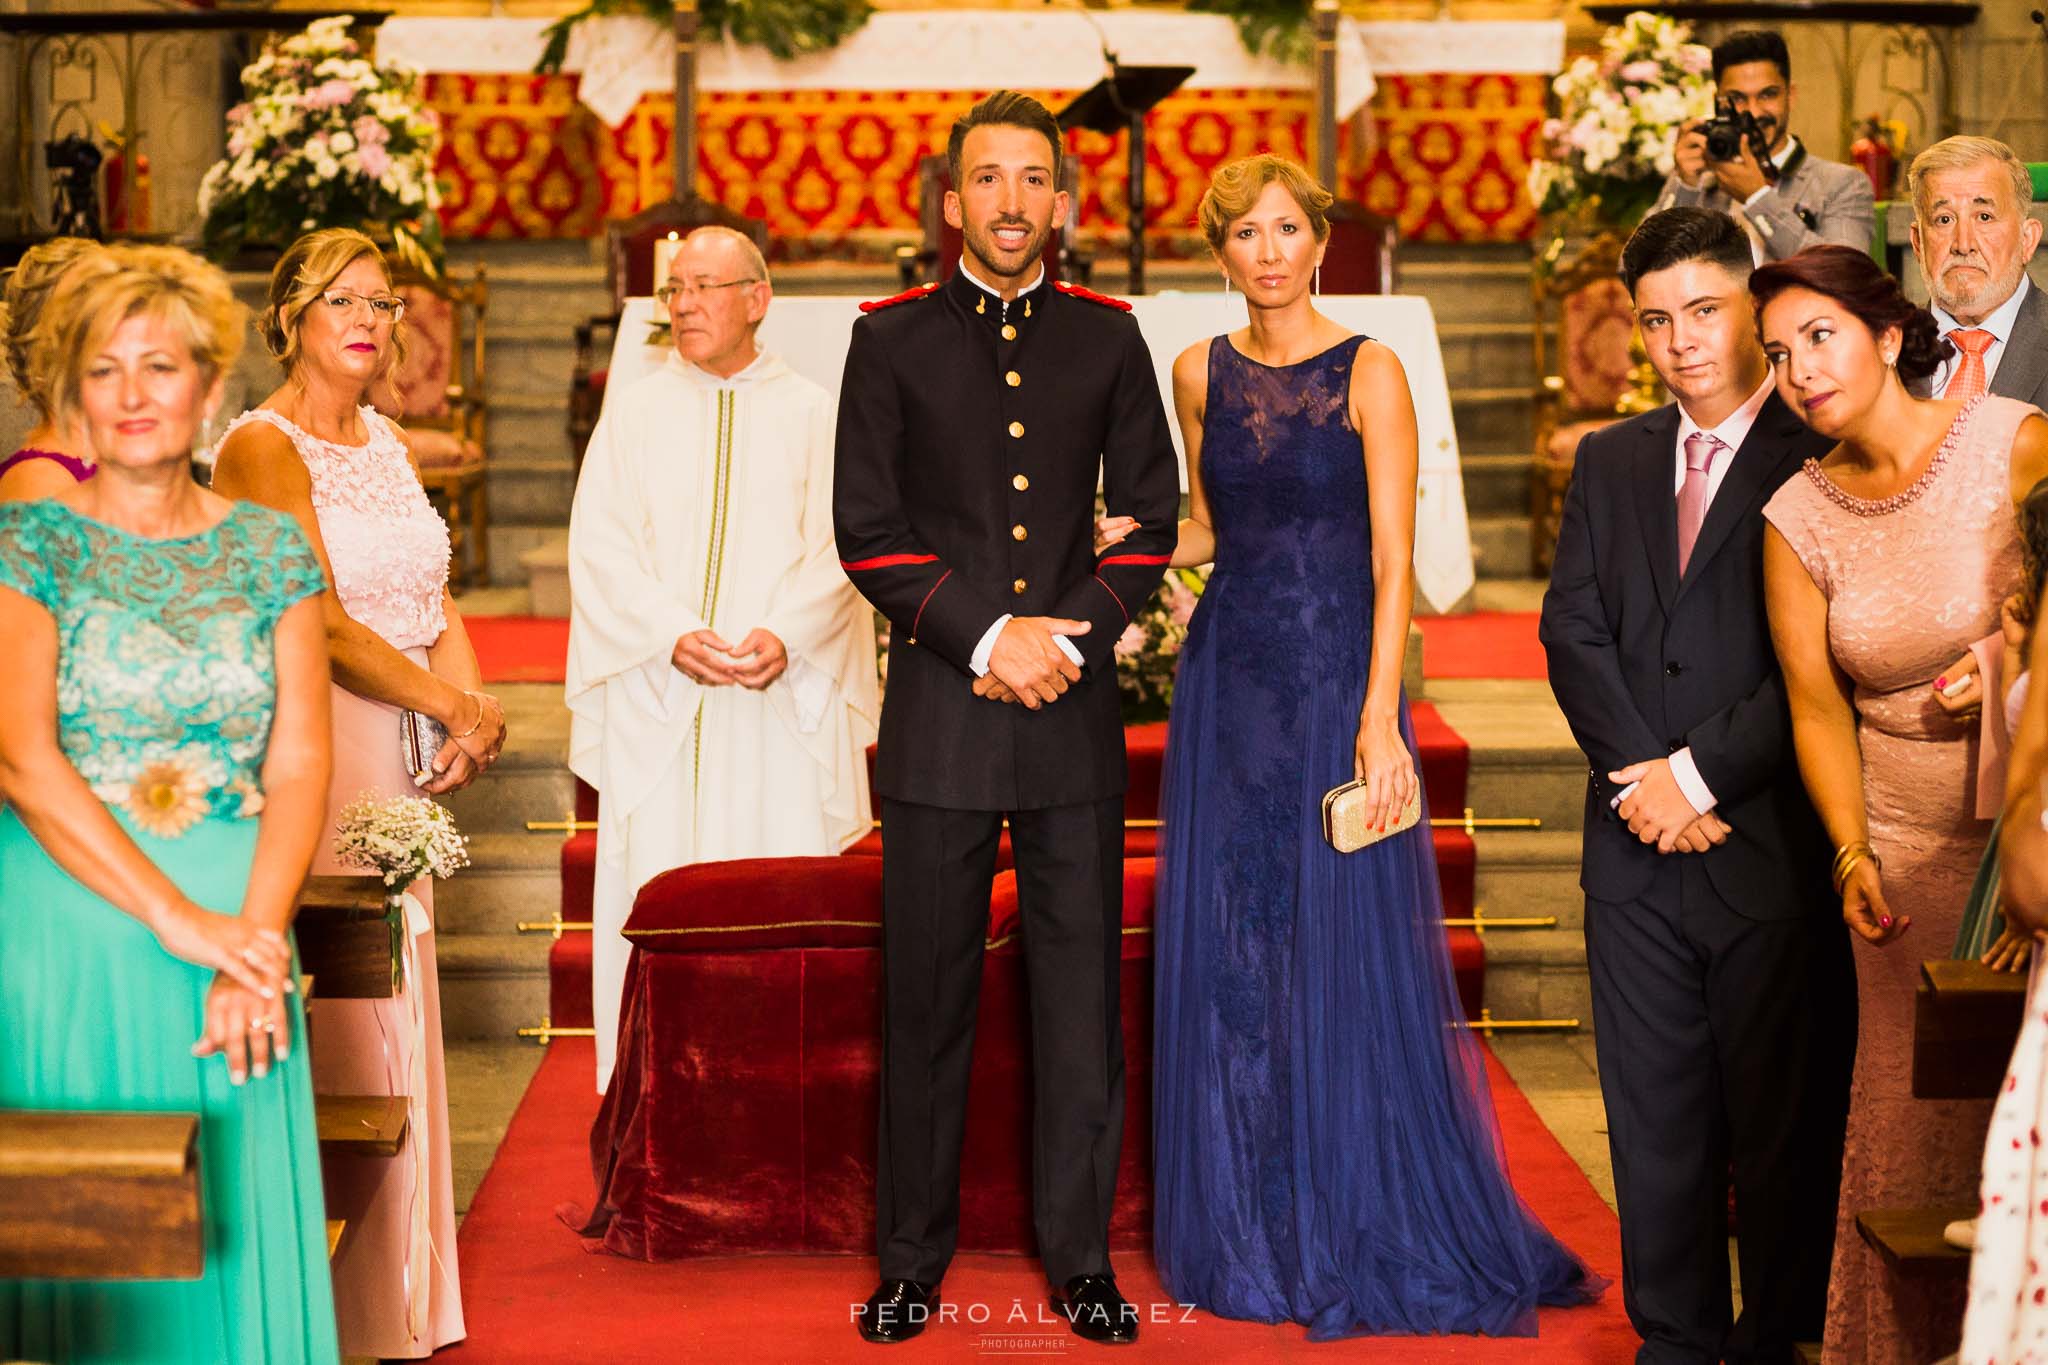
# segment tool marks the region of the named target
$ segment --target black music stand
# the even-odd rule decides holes
[[[1129,161],[1128,223],[1129,294],[1144,294],[1145,171],[1146,167],[1144,115],[1183,84],[1196,70],[1189,66],[1130,66],[1111,61],[1109,75],[1073,100],[1057,117],[1062,130],[1083,129],[1109,135],[1125,132]]]

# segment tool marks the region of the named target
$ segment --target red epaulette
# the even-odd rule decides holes
[[[1063,281],[1056,281],[1054,287],[1063,294],[1128,313],[1132,311],[1132,304],[1128,301],[1101,294],[1084,287]]]
[[[858,306],[862,313],[871,313],[929,296],[940,287],[935,283],[926,283],[889,298],[861,302]]]

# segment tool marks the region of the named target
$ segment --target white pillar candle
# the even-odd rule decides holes
[[[667,282],[670,264],[681,248],[682,243],[678,233],[672,231],[665,238],[657,240],[654,244],[653,265],[652,277],[655,289]]]

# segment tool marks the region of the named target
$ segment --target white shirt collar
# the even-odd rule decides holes
[[[2023,271],[2018,286],[2003,304],[1975,326],[1991,333],[1999,345],[2009,341],[2018,314],[2031,285],[2027,275]],[[1945,337],[1962,326],[1959,322],[1938,305],[1930,303],[1930,310],[1937,323],[1939,336]]]
[[[1770,161],[1782,171],[1797,150],[1800,144],[1796,135],[1790,135],[1787,139],[1782,149],[1778,152],[1771,155]]]
[[[1711,429],[1701,428],[1685,408],[1683,402],[1679,403],[1680,419],[1678,431],[1678,445],[1681,452],[1686,438],[1691,434],[1703,430],[1720,441],[1731,454],[1740,449],[1774,387],[1774,378],[1767,374],[1762,384],[1742,405]]]
[[[963,253],[959,263],[959,270],[971,283],[999,301],[1003,302],[1000,290],[984,281],[969,267],[967,254]],[[1044,278],[1045,270],[1041,259],[1038,271],[1029,283],[1017,291],[1019,296],[1037,288]]]

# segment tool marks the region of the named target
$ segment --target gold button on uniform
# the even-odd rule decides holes
[[[1006,373],[1005,378],[1005,382],[1011,387],[1018,387],[1021,383],[1021,377],[1016,371],[1012,370]]]
[[[1022,595],[1026,590],[1028,585],[1026,580],[1021,577],[1013,581],[1013,593],[1017,595]]]
[[[1027,476],[1020,473],[1014,476],[1012,482],[1014,488],[1018,491],[1027,491],[1030,486],[1030,482]]]
[[[1008,433],[1013,438],[1021,438],[1024,434],[1025,428],[1021,421],[1012,421],[1008,427]]]
[[[1005,324],[1001,330],[1001,335],[1004,340],[1014,340],[1017,335],[1016,329],[1013,325]]]
[[[1023,542],[1027,539],[1028,533],[1025,526],[1021,524],[1017,524],[1012,527],[1011,533],[1015,541]]]

